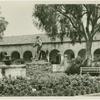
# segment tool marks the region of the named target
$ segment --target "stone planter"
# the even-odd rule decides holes
[[[12,76],[10,77],[26,77],[26,65],[0,65],[0,78],[7,76],[6,77]]]
[[[6,60],[3,62],[7,65],[11,65],[11,60]]]

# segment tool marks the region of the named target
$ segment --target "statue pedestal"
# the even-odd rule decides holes
[[[27,76],[31,76],[39,72],[43,73],[46,72],[52,72],[52,65],[50,63],[43,60],[38,60],[40,61],[33,61],[32,63],[28,63],[26,66],[27,72]]]

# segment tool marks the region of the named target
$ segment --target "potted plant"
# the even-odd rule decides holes
[[[3,62],[7,65],[11,65],[11,57],[7,55],[4,57],[4,58]]]

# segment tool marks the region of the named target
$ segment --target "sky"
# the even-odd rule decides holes
[[[42,31],[37,28],[36,27],[33,23],[32,20],[32,14],[34,6],[35,5],[33,1],[31,0],[13,0],[15,1],[11,0],[7,1],[8,0],[2,0],[2,1],[0,0],[0,16],[5,17],[5,21],[6,19],[9,23],[5,32],[4,31],[4,36],[20,35],[28,35],[35,34],[46,33]],[[62,3],[65,0],[60,0],[56,1],[54,0],[50,0],[53,3]],[[44,0],[45,1],[41,0],[35,0],[36,2],[39,1],[39,3],[45,3],[49,3],[46,1],[50,1],[48,0]],[[67,1],[72,1],[68,3],[73,3],[71,2],[75,0],[69,0]],[[58,1],[62,1],[62,2],[58,2]]]
[[[20,35],[24,35],[33,34],[43,33],[41,30],[37,29],[37,27],[33,24],[32,19],[32,14],[34,6],[33,2],[31,1],[0,1],[0,12],[1,12],[0,16],[6,17],[5,18],[5,20],[7,20],[9,24],[8,25],[6,31],[4,32],[4,36]]]

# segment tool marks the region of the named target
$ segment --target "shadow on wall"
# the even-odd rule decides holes
[[[0,53],[0,61],[4,61],[3,60],[7,54],[7,52],[3,51]]]
[[[94,61],[100,61],[100,49],[96,49],[94,52]]]
[[[30,51],[25,51],[23,55],[23,59],[26,61],[31,61],[33,59],[30,59],[34,56],[32,56],[32,52]]]
[[[78,52],[78,56],[79,56],[84,59],[85,59],[86,55],[86,49],[82,49]]]
[[[74,52],[70,49],[66,50],[64,53],[64,55],[67,55],[69,60],[73,59],[74,57],[75,59],[75,55]]]
[[[12,51],[11,58],[13,60],[20,59],[20,53],[18,51],[14,51],[13,53]]]
[[[59,50],[55,49],[51,51],[49,55],[49,59],[50,63],[55,64],[60,64],[61,60],[61,55],[59,54]]]

